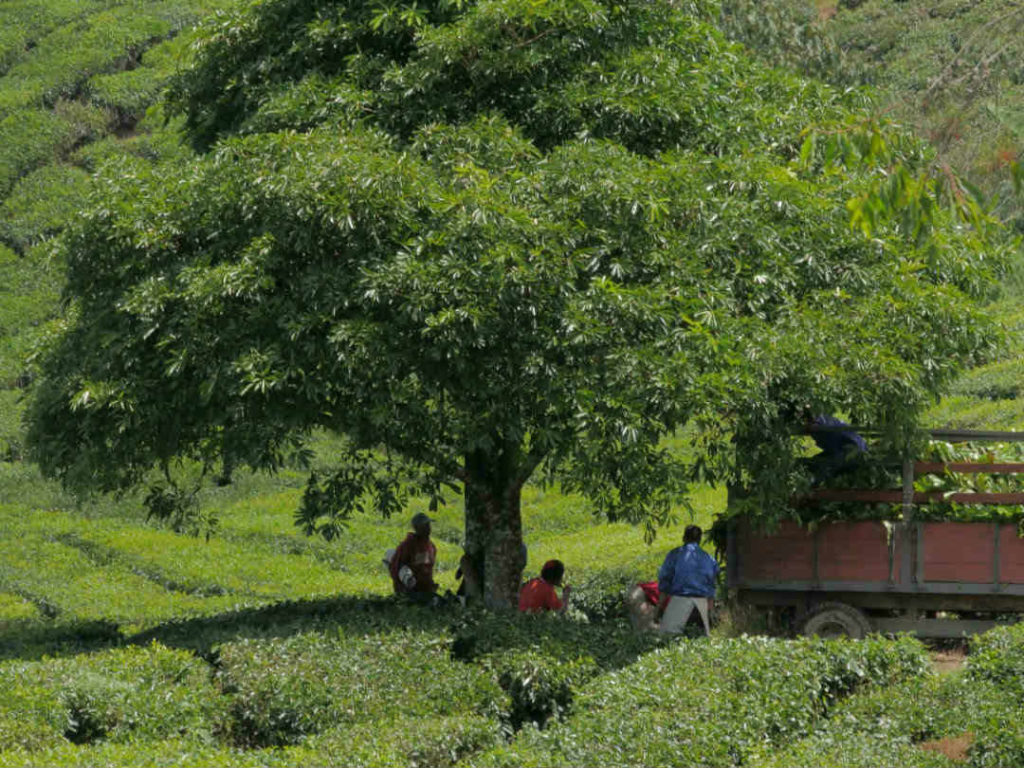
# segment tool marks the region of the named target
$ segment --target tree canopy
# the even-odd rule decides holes
[[[92,206],[62,239],[70,310],[65,328],[42,355],[29,414],[29,446],[45,471],[70,483],[107,490],[129,486],[180,457],[278,468],[316,428],[345,434],[350,451],[339,467],[311,476],[298,520],[308,531],[336,535],[348,513],[371,504],[392,512],[409,489],[436,495],[449,485],[465,492],[467,551],[486,567],[487,592],[498,601],[512,597],[519,581],[519,488],[539,472],[585,493],[609,516],[657,525],[693,481],[763,477],[795,450],[784,439],[786,409],[804,403],[905,432],[952,374],[993,349],[994,328],[974,302],[988,293],[1006,255],[983,231],[930,208],[927,231],[911,220],[907,175],[888,196],[875,194],[890,168],[845,157],[856,143],[861,97],[758,65],[716,30],[714,4],[641,0],[444,0],[398,4],[317,0],[260,0],[211,24],[169,96],[198,155],[184,167],[123,160],[102,172]],[[685,459],[662,448],[662,437],[689,424],[694,448]],[[925,149],[882,130],[857,157],[880,156],[879,146],[909,146],[908,159]],[[805,127],[838,126],[810,142]],[[863,220],[850,227],[850,200]]]

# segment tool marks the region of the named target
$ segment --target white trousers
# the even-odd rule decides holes
[[[633,627],[638,631],[652,631],[657,629],[656,606],[649,602],[645,593],[639,585],[633,585],[627,592],[625,601],[628,608]]]
[[[673,595],[670,598],[660,623],[659,631],[665,633],[683,633],[692,613],[696,609],[703,625],[705,635],[709,634],[708,605],[708,598],[698,597],[688,597]]]

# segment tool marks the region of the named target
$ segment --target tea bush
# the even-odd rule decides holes
[[[166,768],[170,766],[193,768],[200,766],[219,766],[223,768],[234,768],[296,765],[287,762],[275,753],[251,752],[230,749],[187,738],[179,737],[161,741],[117,742],[101,741],[93,744],[77,745],[65,740],[36,750],[29,750],[17,746],[0,749],[0,768],[25,768],[29,766],[54,766],[92,768],[122,768],[129,765],[135,768]]]
[[[880,766],[901,766],[905,768],[949,768],[961,764],[936,751],[927,751],[911,743],[908,739],[866,731],[860,731],[853,733],[844,733],[837,735],[830,733],[799,741],[797,745],[777,753],[771,753],[763,759],[750,761],[751,768],[804,768],[808,766],[828,766],[832,768],[876,768]]]
[[[1019,723],[1017,702],[996,684],[959,675],[922,677],[886,688],[877,688],[839,703],[813,733],[780,749],[765,749],[751,757],[750,765],[778,768],[807,765],[856,766],[898,765],[915,766],[954,765],[953,761],[940,750],[940,744],[958,741],[968,744],[968,765],[1018,765],[1024,754],[1021,750],[1024,730]]]
[[[999,627],[973,639],[967,666],[967,674],[970,679],[989,681],[996,684],[1003,690],[1017,698],[1019,703],[1024,707],[1024,623],[1011,626]]]
[[[139,158],[152,162],[181,158],[189,155],[190,149],[179,140],[173,125],[158,126],[152,131],[150,123],[162,120],[160,108],[150,107],[146,112],[146,116],[134,127],[134,135],[122,138],[111,135],[83,145],[75,150],[69,157],[70,161],[91,173],[97,171],[103,163],[133,157]]]
[[[0,6],[0,76],[16,62],[27,54],[41,38],[54,28],[83,17],[108,5],[104,0],[5,0]]]
[[[110,7],[84,17],[74,24],[61,25],[39,40],[35,47],[7,70],[0,93],[0,113],[30,106],[52,105],[59,100],[76,98],[89,75],[135,66],[142,51],[157,41],[171,34],[186,21],[190,3],[174,2],[149,2]]]
[[[48,522],[58,520],[61,513],[52,513],[49,519],[41,513],[30,514],[21,506],[0,504],[0,520],[7,534],[0,541],[0,588],[28,597],[48,616],[65,620],[99,620],[125,624],[127,628],[146,625],[176,616],[201,615],[221,611],[241,602],[239,598],[228,596],[203,598],[166,589],[147,578],[115,564],[96,564],[81,550],[50,539],[45,531]]]
[[[6,693],[0,705],[0,730],[5,748],[38,749],[59,744],[64,740],[75,742],[155,740],[188,734],[193,739],[214,743],[213,726],[220,718],[219,710],[225,703],[212,686],[206,666],[189,653],[171,650],[155,644],[145,648],[126,648],[85,655],[27,663],[0,664],[0,684]]]
[[[77,213],[83,206],[89,189],[89,175],[77,168],[60,164],[46,166],[28,174],[17,183],[0,206],[0,239],[17,251],[22,252],[62,229]]]
[[[19,393],[14,390],[0,390],[0,462],[9,462],[21,460],[23,453],[21,439],[21,415],[24,407],[19,401]]]
[[[950,394],[986,400],[1016,400],[1024,390],[1024,373],[1020,359],[1015,357],[998,361],[975,369],[960,379],[951,387]]]
[[[333,729],[310,737],[301,746],[280,750],[291,765],[336,765],[357,768],[448,768],[466,757],[503,741],[503,733],[493,719],[471,714],[458,716],[438,717],[430,715],[389,719],[383,721]]]
[[[474,765],[729,765],[742,764],[750,754],[768,745],[778,745],[803,734],[816,723],[836,700],[865,685],[884,685],[924,672],[929,665],[921,644],[907,640],[889,642],[875,638],[858,643],[830,641],[781,642],[758,637],[733,640],[682,641],[649,654],[626,669],[599,677],[578,694],[573,716],[544,730],[525,728],[510,745],[497,747],[469,761]]]
[[[246,597],[278,599],[334,595],[344,588],[350,592],[369,591],[390,592],[390,581],[380,561],[384,548],[373,554],[372,561],[364,573],[356,572],[351,576],[324,563],[306,560],[298,568],[297,557],[303,554],[301,533],[293,533],[298,549],[284,554],[267,541],[254,538],[239,543],[229,537],[213,536],[207,542],[169,531],[120,523],[115,520],[95,522],[83,531],[73,516],[55,516],[50,525],[54,532],[67,532],[70,537],[66,542],[94,554],[99,559],[114,562],[175,590],[200,595],[232,594]]]
[[[20,257],[4,245],[0,244],[0,332],[0,338],[13,336],[39,324],[54,313],[54,309],[59,293],[59,277],[44,248],[36,248]]]
[[[39,614],[36,606],[29,601],[18,595],[4,592],[0,592],[0,632],[8,622],[21,620],[38,618]]]
[[[632,662],[645,653],[671,642],[659,634],[637,634],[625,620],[612,623],[592,624],[569,620],[553,614],[528,615],[511,613],[470,615],[455,623],[451,651],[452,657],[464,661],[494,660],[504,654],[529,650],[545,656],[554,663],[563,663],[582,658],[591,659],[598,669],[605,671],[618,669]]]
[[[0,119],[0,197],[5,197],[20,177],[44,164],[56,161],[78,143],[93,139],[105,132],[109,116],[101,110],[70,102],[61,102],[53,110],[33,109],[19,109]]]
[[[0,118],[0,197],[5,197],[19,177],[38,166],[55,158],[67,135],[66,127],[61,119],[50,110],[24,109]]]
[[[929,421],[934,424],[941,424],[944,428],[957,429],[1018,429],[1024,426],[1024,400],[990,400],[986,399],[982,400],[964,396],[950,396],[929,411]]]
[[[89,101],[98,106],[108,109],[116,115],[115,123],[121,130],[130,130],[141,118],[149,106],[157,97],[164,86],[167,78],[166,74],[147,67],[142,67],[114,74],[94,76],[86,85]]]
[[[27,378],[28,365],[27,360],[35,347],[36,335],[33,329],[28,329],[9,336],[0,336],[0,390],[20,390]],[[22,411],[22,404],[15,399],[4,419],[10,419],[10,424],[18,424],[18,441],[20,444],[20,415]],[[11,301],[16,306],[29,306],[31,312],[32,299]]]
[[[28,765],[101,767],[120,768],[129,764],[135,768],[152,768],[214,766],[229,768],[291,768],[295,766],[339,766],[357,768],[421,768],[448,768],[465,754],[489,746],[501,738],[492,721],[477,716],[406,718],[360,726],[338,728],[311,737],[298,747],[246,750],[213,744],[201,739],[178,736],[159,741],[139,741],[124,743],[104,741],[86,745],[77,745],[67,742],[31,751],[20,748],[0,750],[0,768],[23,768]]]
[[[220,646],[217,679],[232,703],[225,729],[234,743],[246,747],[278,746],[298,743],[307,736],[343,724],[383,722],[397,717],[479,715],[495,719],[504,708],[504,694],[482,668],[462,666],[448,658],[446,641],[428,633],[398,630],[365,637],[340,631],[328,634],[308,633],[280,640],[246,640]]]
[[[173,37],[146,50],[141,56],[141,64],[136,68],[113,73],[93,75],[84,88],[89,102],[111,110],[116,114],[118,126],[123,130],[130,130],[143,118],[147,111],[157,100],[168,79],[177,69],[187,55],[189,46],[196,36],[193,30],[185,29]]]
[[[1019,700],[1000,707],[989,706],[982,710],[985,714],[985,718],[975,718],[976,728],[972,731],[973,741],[969,755],[969,765],[981,768],[1002,768],[1006,766],[1019,766],[1024,764],[1024,725],[1021,721]],[[998,696],[998,692],[993,692],[994,697]],[[992,700],[998,702],[998,698]]]
[[[556,661],[537,650],[504,653],[486,661],[484,666],[491,669],[501,687],[508,695],[511,704],[504,718],[512,730],[518,730],[525,724],[530,723],[542,728],[553,718],[560,719],[571,712],[575,690],[585,682],[596,676],[598,668],[591,657],[583,656],[573,659]]]
[[[5,664],[0,666],[0,680],[3,684],[4,694],[0,699],[0,743],[3,749],[20,748],[28,750],[34,750],[61,743],[67,723],[67,715],[60,700],[59,691],[43,685],[38,672],[38,665],[19,665]]]

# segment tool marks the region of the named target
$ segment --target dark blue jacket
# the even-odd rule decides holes
[[[697,597],[714,597],[719,564],[713,558],[701,549],[697,543],[690,542],[669,552],[658,573],[659,591],[664,594]]]
[[[839,458],[845,457],[851,446],[855,447],[856,451],[862,453],[867,451],[867,444],[859,434],[852,430],[844,430],[842,431],[812,432],[811,437],[821,450],[825,454]],[[823,426],[835,427],[840,426],[849,426],[846,422],[829,415],[818,415],[813,420],[813,424]]]

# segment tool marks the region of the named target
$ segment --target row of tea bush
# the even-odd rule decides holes
[[[916,641],[787,641],[758,638],[687,640],[637,636],[621,624],[587,624],[554,617],[484,616],[402,607],[386,601],[319,617],[302,628],[282,622],[233,628],[234,635],[200,648],[171,648],[156,642],[61,658],[0,663],[0,686],[8,693],[0,703],[0,764],[174,764],[186,753],[192,765],[452,765],[734,765],[809,736],[857,691],[886,691],[927,675],[928,655]],[[196,641],[193,632],[163,639]]]

